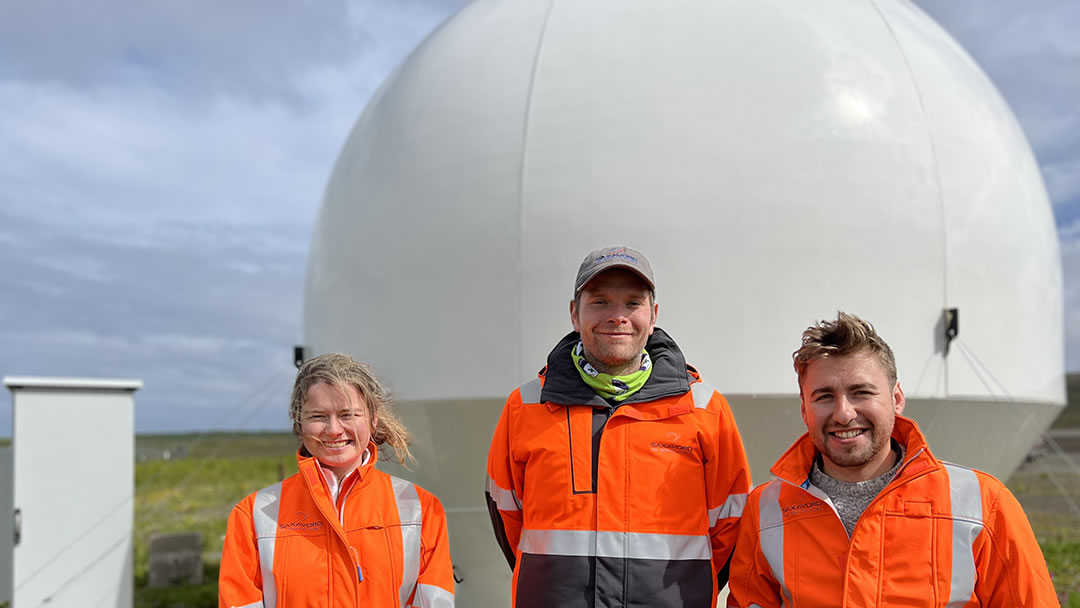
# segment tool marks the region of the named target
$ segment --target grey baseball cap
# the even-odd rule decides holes
[[[575,296],[593,278],[601,272],[614,268],[624,268],[637,274],[644,280],[651,290],[655,290],[655,283],[651,266],[648,260],[640,251],[625,247],[609,247],[593,251],[588,254],[580,265],[575,282]]]

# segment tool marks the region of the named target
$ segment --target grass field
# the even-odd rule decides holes
[[[135,551],[135,608],[217,607],[217,563],[220,559],[226,519],[231,508],[246,495],[296,472],[295,441],[291,434],[258,434],[159,435],[136,437],[136,464]],[[148,563],[148,543],[152,533],[197,532],[202,534],[207,584],[153,589],[146,586]]]
[[[216,577],[227,516],[232,506],[248,494],[296,472],[294,452],[296,444],[291,434],[232,433],[201,435],[149,435],[136,437],[135,576],[135,608],[212,608],[217,606]],[[1024,464],[1007,482],[1026,510],[1049,565],[1065,607],[1080,608],[1080,510],[1080,472],[1073,468],[1080,462],[1080,373],[1069,377],[1070,404],[1055,424],[1053,429],[1079,429],[1076,438],[1064,434],[1059,442],[1069,455],[1064,458],[1051,449],[1042,457]],[[146,586],[149,538],[153,533],[188,532],[201,532],[203,540],[206,584],[153,589]]]

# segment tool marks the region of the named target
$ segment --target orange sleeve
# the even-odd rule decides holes
[[[710,537],[713,563],[718,574],[717,589],[722,588],[729,579],[728,563],[736,542],[739,519],[743,512],[751,486],[749,466],[741,438],[734,417],[726,400],[720,393],[714,392],[710,400],[709,409],[717,413],[717,428],[715,434],[715,442],[710,447],[705,464],[706,486],[706,497],[710,523]]]
[[[411,608],[454,608],[454,576],[448,538],[446,515],[440,501],[433,495],[421,488],[417,487],[422,503],[421,563],[417,579],[417,585],[407,605]]]
[[[771,569],[760,549],[760,531],[759,510],[760,491],[754,491],[749,497],[742,517],[738,525],[737,539],[731,561],[727,607],[732,608],[746,608],[753,606],[764,608],[780,608],[783,604],[779,584],[773,577]]]
[[[1043,555],[1022,507],[1008,489],[995,478],[979,473],[980,486],[984,487],[983,498],[988,507],[984,509],[984,530],[975,548],[975,559],[977,572],[975,594],[985,607],[1000,608],[1019,606],[1058,606],[1059,602]]]
[[[523,480],[523,468],[513,460],[511,419],[514,408],[520,406],[520,390],[516,390],[507,401],[496,427],[489,452],[485,489],[485,497],[495,536],[511,569],[516,567],[516,549],[520,540],[522,525],[521,501]]]
[[[253,496],[249,496],[233,508],[228,518],[218,582],[219,608],[247,606],[260,603],[263,599],[261,576],[257,543],[251,513],[253,505]]]

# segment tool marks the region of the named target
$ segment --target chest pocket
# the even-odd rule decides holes
[[[272,550],[277,554],[274,558],[275,578],[279,606],[325,602],[330,595],[324,576],[320,581],[302,575],[306,572],[326,572],[329,564],[328,544],[331,532],[323,521],[296,521],[283,523],[275,539],[259,538],[260,551],[264,544],[272,540],[275,546]]]
[[[356,552],[362,578],[360,585],[361,599],[371,602],[382,601],[397,597],[397,588],[394,582],[400,578],[400,566],[393,557],[394,551],[393,535],[400,536],[398,525],[392,527],[373,525],[347,531],[347,537],[351,546]]]
[[[947,543],[947,539],[938,538],[944,524],[949,522],[933,517],[931,502],[905,501],[886,510],[882,522],[883,527],[881,553],[881,602],[886,605],[903,605],[919,598],[923,605],[936,606],[940,605],[938,594],[938,560],[943,541]],[[913,590],[919,590],[914,597]]]

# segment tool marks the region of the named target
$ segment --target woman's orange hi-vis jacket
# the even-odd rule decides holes
[[[298,453],[299,473],[247,497],[234,508],[229,516],[219,578],[219,606],[223,608],[354,608],[363,606],[453,608],[454,580],[449,552],[445,514],[438,499],[418,486],[375,469],[376,447],[372,442],[368,461],[343,483],[337,510],[316,459]]]
[[[578,339],[572,332],[554,349],[540,378],[512,392],[496,428],[489,455],[486,495],[496,535],[513,572],[513,604],[518,608],[711,607],[727,578],[726,568],[751,480],[740,436],[726,400],[689,369],[680,351],[662,330],[656,329],[646,346],[654,368],[646,385],[615,409],[584,384],[569,355]]]
[[[798,440],[771,469],[776,479],[755,489],[746,505],[731,569],[729,607],[851,608],[912,606],[933,607],[1035,608],[1059,605],[1042,553],[1020,505],[1005,486],[990,475],[934,459],[914,421],[897,416],[892,438],[906,447],[905,460],[895,478],[877,496],[859,518],[850,539],[828,496],[807,479],[817,451],[807,435]]]

